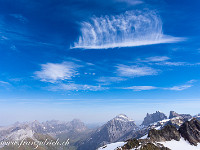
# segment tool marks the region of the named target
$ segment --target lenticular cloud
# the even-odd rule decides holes
[[[81,22],[81,34],[77,42],[75,42],[71,48],[95,49],[103,49],[121,47],[129,47],[147,45],[163,43],[169,43],[178,42],[184,39],[180,38],[164,35],[162,29],[162,22],[159,16],[155,12],[151,11],[128,11],[123,14],[114,16],[94,17],[88,22]]]

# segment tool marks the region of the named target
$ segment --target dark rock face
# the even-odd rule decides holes
[[[132,131],[137,131],[138,127],[136,125],[133,120],[129,119],[126,115],[120,114],[122,115],[119,115],[113,119],[109,121],[104,125],[98,129],[92,134],[90,138],[85,141],[79,146],[79,150],[89,150],[87,149],[93,150],[108,143],[112,143],[120,140],[123,136]]]
[[[171,119],[175,117],[178,117],[180,115],[174,111],[170,111],[169,119]]]
[[[187,121],[183,124],[182,125],[179,129],[179,131],[181,135],[184,139],[189,141],[190,143],[191,144],[197,146],[197,142],[198,144],[200,141],[200,123],[197,119],[193,118],[191,121]]]
[[[152,123],[166,119],[167,119],[167,116],[165,114],[158,111],[155,112],[157,113],[149,114],[147,113],[146,117],[145,117],[143,122],[142,125],[147,126],[151,124]]]
[[[138,139],[142,137],[148,133],[149,129],[150,128],[142,128],[144,129],[140,129],[135,131],[136,130],[131,130],[131,131],[127,133],[118,140],[120,141],[127,141],[128,139],[132,139],[133,138]]]
[[[170,111],[169,119],[171,119],[175,117],[182,117],[184,121],[187,121],[193,117],[189,114],[179,114],[174,111]]]
[[[179,133],[177,129],[175,129],[177,128],[171,125],[166,125],[165,127],[160,130],[152,129],[149,131],[148,138],[149,138],[153,141],[160,142],[165,141],[169,141],[174,140],[179,141],[180,139],[181,138]]]
[[[132,140],[128,140],[126,144],[122,147],[122,150],[124,150],[136,148],[140,146],[140,144],[138,140],[136,139],[130,139]]]

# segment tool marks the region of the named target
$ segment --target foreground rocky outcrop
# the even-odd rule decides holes
[[[176,128],[177,127],[175,127],[171,125],[167,125],[165,126],[160,130],[152,129],[149,131],[148,138],[152,141],[158,142],[165,141],[169,141],[174,140],[179,141],[181,137],[180,138],[180,134]]]
[[[195,119],[193,119],[190,121],[186,121],[179,129],[179,131],[181,135],[184,139],[188,141],[193,145],[197,146],[198,145],[196,144],[200,142],[200,121],[198,121],[198,120],[194,118]]]

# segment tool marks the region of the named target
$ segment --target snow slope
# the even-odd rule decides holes
[[[199,144],[196,146],[191,145],[188,141],[186,141],[182,138],[181,137],[180,141],[175,141],[175,140],[163,142],[157,142],[163,144],[164,146],[170,148],[172,150],[200,150],[200,144]]]
[[[117,143],[113,143],[103,146],[97,149],[100,150],[114,150],[118,148],[116,147],[120,147],[126,144],[126,142],[115,142]]]

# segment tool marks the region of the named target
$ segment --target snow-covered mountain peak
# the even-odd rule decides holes
[[[113,119],[116,120],[126,122],[135,121],[129,118],[124,114],[120,114]]]

